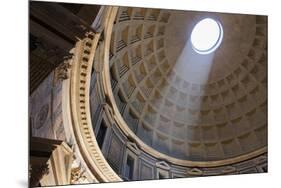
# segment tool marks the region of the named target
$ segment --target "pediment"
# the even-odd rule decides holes
[[[127,146],[130,150],[138,155],[140,154],[140,151],[138,147],[135,143],[131,142],[127,142]]]
[[[170,169],[170,165],[165,162],[166,161],[160,161],[156,163],[156,166],[160,168],[169,170]]]
[[[237,171],[236,170],[236,168],[232,166],[228,166],[223,169],[223,173],[229,173]]]
[[[189,170],[186,172],[190,175],[193,175],[198,176],[203,174],[203,171],[197,168],[193,168]]]

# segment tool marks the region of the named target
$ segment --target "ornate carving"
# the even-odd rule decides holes
[[[78,165],[80,166],[71,169],[71,184],[75,184],[80,183],[80,182],[85,180],[86,178],[85,174],[85,170],[81,168],[81,165]]]
[[[42,106],[39,112],[36,117],[36,120],[34,126],[36,129],[40,129],[43,126],[47,119],[49,112],[49,104],[46,104]]]
[[[70,71],[71,65],[71,60],[73,56],[73,54],[69,54],[69,55],[64,57],[64,59],[63,63],[60,64],[56,69],[56,80],[64,80],[69,78]]]

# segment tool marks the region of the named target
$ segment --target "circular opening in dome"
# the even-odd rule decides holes
[[[191,40],[192,46],[195,51],[200,54],[208,54],[216,50],[219,46],[222,40],[223,36],[223,30],[221,25],[220,22],[210,18],[205,18],[197,23],[193,29],[193,30],[191,34]]]

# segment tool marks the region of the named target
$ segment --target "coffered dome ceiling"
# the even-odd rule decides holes
[[[113,30],[110,48],[110,68],[112,88],[118,108],[128,126],[145,144],[162,153],[180,159],[196,161],[208,161],[225,159],[243,155],[261,148],[267,145],[267,28],[265,17],[260,16],[194,12],[132,8],[120,7]],[[224,36],[221,44],[215,52],[207,55],[201,55],[192,50],[190,42],[190,35],[193,28],[196,23],[206,17],[214,18],[220,22],[223,28]]]

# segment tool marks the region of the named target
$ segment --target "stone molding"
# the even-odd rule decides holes
[[[70,75],[70,85],[69,87],[71,119],[74,136],[76,140],[77,147],[91,173],[96,177],[99,182],[112,182],[123,181],[113,170],[107,162],[102,153],[97,143],[92,126],[90,111],[90,101],[89,97],[90,91],[90,83],[94,57],[96,55],[96,51],[100,37],[101,33],[95,33],[89,32],[84,39],[77,42],[74,48],[70,51],[74,56],[69,60],[71,65],[72,65]],[[105,26],[113,23],[117,9],[109,6],[104,9],[104,13],[105,19],[104,18]]]

